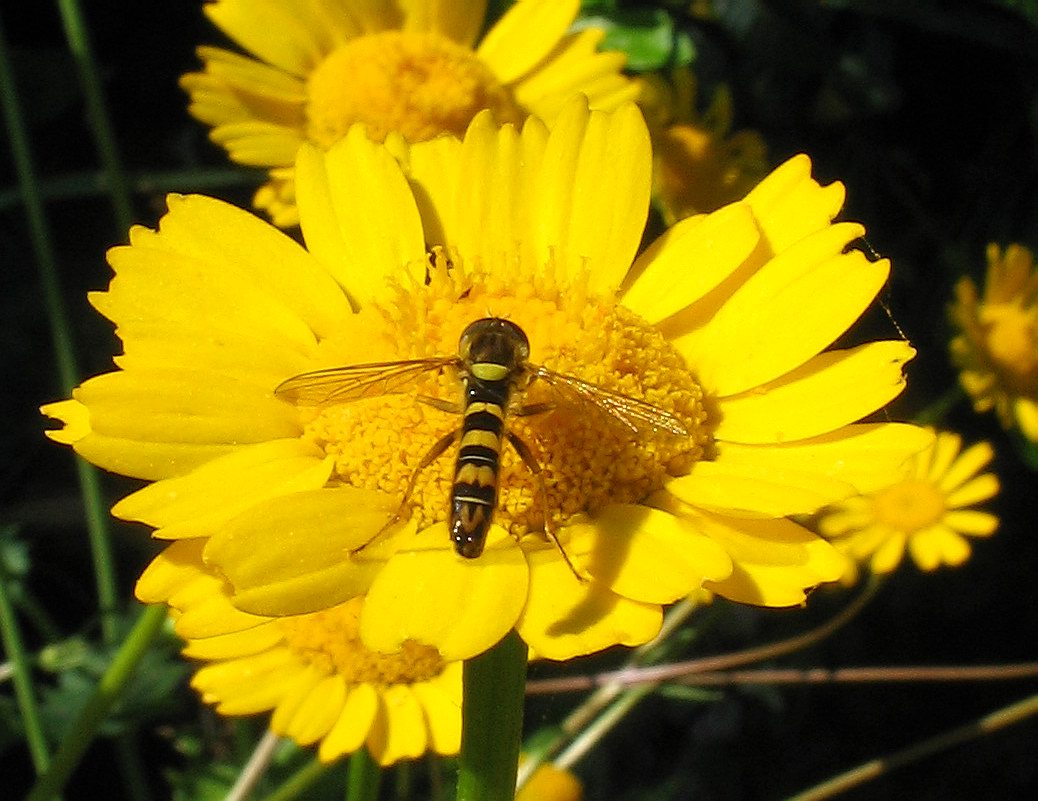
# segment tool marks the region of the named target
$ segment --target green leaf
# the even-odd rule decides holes
[[[681,45],[670,15],[660,9],[631,8],[618,10],[608,16],[598,15],[585,17],[577,21],[576,28],[599,27],[607,32],[601,48],[605,50],[617,50],[625,52],[628,57],[628,68],[637,72],[661,69],[666,66],[676,65],[679,56],[690,59],[691,41],[686,35]]]

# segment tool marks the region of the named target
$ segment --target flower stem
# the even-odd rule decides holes
[[[510,801],[514,798],[522,727],[523,705],[528,656],[526,644],[513,631],[492,649],[465,663],[461,752],[459,758],[457,801]]]
[[[298,770],[286,781],[272,793],[264,797],[261,801],[291,801],[303,795],[307,790],[334,766],[330,763],[323,763],[315,757],[303,767]]]
[[[70,728],[53,759],[49,769],[37,781],[26,801],[42,801],[55,797],[65,785],[108,713],[127,687],[135,668],[148,649],[166,619],[168,609],[163,605],[155,605],[144,609],[94,691]]]
[[[381,779],[381,771],[380,767],[371,756],[366,747],[362,746],[351,755],[349,762],[346,797],[346,801],[377,801]]]

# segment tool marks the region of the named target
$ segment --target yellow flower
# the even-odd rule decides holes
[[[713,211],[746,195],[768,172],[766,145],[761,135],[751,129],[731,133],[733,111],[730,93],[725,86],[716,91],[708,109],[702,115],[696,112],[697,84],[690,70],[674,70],[669,83],[654,75],[644,77],[640,103],[645,110],[652,134],[654,157],[654,195],[668,224],[694,214]]]
[[[516,795],[516,801],[580,801],[583,797],[583,788],[581,782],[568,770],[546,763],[538,767],[531,778]]]
[[[394,132],[415,143],[446,133],[462,135],[477,112],[489,108],[499,123],[520,123],[531,112],[549,123],[558,114],[564,101],[577,92],[587,95],[593,108],[612,109],[637,96],[637,85],[620,74],[626,59],[623,53],[595,51],[605,32],[591,27],[568,34],[579,8],[579,0],[524,0],[515,3],[480,40],[487,2],[348,0],[270,3],[259,0],[216,0],[204,7],[208,17],[254,58],[212,46],[198,49],[205,71],[185,75],[180,83],[190,96],[189,113],[212,128],[211,137],[237,163],[269,169],[269,179],[253,199],[281,227],[298,224],[293,167],[298,146],[307,141],[326,149],[341,139],[355,122],[365,122],[370,136],[379,141]]]
[[[930,571],[945,563],[953,567],[964,562],[971,552],[967,537],[987,537],[997,529],[998,519],[994,514],[967,508],[996,496],[999,489],[997,477],[992,473],[978,474],[993,458],[993,448],[986,442],[976,443],[960,455],[961,436],[950,432],[939,432],[931,448],[909,460],[896,481],[867,494],[846,500],[824,512],[818,529],[854,562],[867,562],[874,573],[888,573],[898,566],[907,548],[916,564],[923,570]]]
[[[1028,440],[1038,443],[1038,272],[1034,268],[1032,252],[1020,245],[1010,245],[1003,254],[996,244],[990,244],[987,251],[988,269],[983,299],[978,298],[978,289],[970,278],[964,276],[956,286],[956,301],[950,309],[952,321],[961,331],[951,342],[952,358],[960,370],[960,380],[978,412],[995,410],[1003,426],[1008,429],[1017,426]]]
[[[236,607],[266,617],[317,611],[365,594],[360,632],[368,648],[391,653],[408,639],[434,646],[450,661],[484,652],[514,627],[537,655],[555,660],[650,640],[661,625],[662,607],[703,587],[737,601],[775,606],[800,604],[810,588],[840,576],[843,560],[826,541],[787,518],[876,487],[932,436],[917,427],[892,423],[857,423],[903,389],[902,367],[915,351],[901,340],[826,350],[873,301],[890,268],[847,247],[864,229],[855,223],[830,224],[843,200],[843,186],[814,183],[806,156],[789,160],[741,202],[677,225],[635,258],[648,211],[651,159],[648,131],[635,105],[605,114],[574,101],[550,131],[533,117],[520,130],[478,115],[462,141],[447,137],[398,149],[402,163],[356,128],[328,152],[304,146],[296,165],[304,248],[257,217],[210,198],[172,196],[158,231],[133,228],[129,245],[109,251],[116,277],[91,303],[114,322],[125,349],[116,371],[85,381],[70,399],[43,408],[66,426],[48,434],[106,469],[155,482],[116,504],[114,515],[152,525],[161,539],[208,538],[204,560],[230,582]],[[386,395],[298,409],[272,393],[290,375],[345,365],[457,354],[461,330],[487,315],[510,319],[526,332],[535,363],[649,403],[681,421],[687,432],[645,431],[636,436],[592,407],[564,401],[545,414],[511,417],[510,428],[543,467],[544,488],[510,446],[502,449],[496,520],[480,558],[456,555],[444,524],[455,471],[443,458],[417,472],[407,520],[384,531],[421,459],[458,421],[417,396],[457,399],[461,385],[452,370],[435,371]],[[538,380],[524,394],[533,405],[560,399]],[[545,515],[577,572],[579,580],[544,532]]]
[[[455,754],[459,751],[461,726],[461,663],[444,661],[435,648],[410,642],[394,655],[374,654],[360,643],[358,626],[364,597],[358,596],[338,606],[312,614],[271,618],[243,613],[230,604],[228,586],[202,564],[202,540],[182,540],[167,547],[141,575],[136,593],[144,602],[169,604],[177,633],[186,640],[184,655],[201,663],[190,683],[221,715],[234,716],[273,711],[270,729],[305,746],[319,742],[319,759],[327,762],[365,746],[382,766],[426,753]]]

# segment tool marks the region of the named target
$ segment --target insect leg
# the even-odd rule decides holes
[[[565,551],[552,527],[546,486],[542,469],[531,450],[524,441],[512,432],[505,432],[508,440],[523,462],[533,475],[536,480],[544,517],[544,530],[559,551],[569,569],[580,583],[584,583],[588,580],[578,572]]]
[[[357,553],[380,537],[390,528],[404,519],[417,479],[422,470],[429,466],[447,450],[460,437],[461,429],[457,428],[444,435],[431,446],[412,473],[406,487],[400,504],[396,512],[374,536],[362,545],[352,551],[352,553]]]
[[[544,403],[527,404],[520,407],[513,412],[514,416],[521,417],[532,416],[546,413],[555,409],[557,404],[549,402],[542,402]]]
[[[432,396],[420,395],[416,397],[418,401],[441,411],[453,414],[460,414],[465,410],[461,404]]]

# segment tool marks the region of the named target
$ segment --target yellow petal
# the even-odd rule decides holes
[[[479,58],[486,63],[502,83],[513,82],[537,65],[556,46],[576,17],[579,7],[579,0],[523,0],[512,5],[509,9],[485,36],[476,51]]]
[[[243,677],[241,683],[221,687],[220,692],[216,693],[210,691],[200,690],[203,700],[209,703],[215,703],[217,713],[227,716],[248,715],[274,710],[281,701],[295,686],[299,671],[299,666],[293,664],[277,672],[269,672],[262,676],[262,681],[253,681],[251,677]]]
[[[258,654],[210,664],[200,668],[191,681],[191,686],[204,693],[211,693],[219,695],[234,694],[236,690],[248,692],[251,684],[272,680],[279,683],[283,680],[290,680],[293,689],[298,686],[303,670],[295,656],[285,649],[276,649]]]
[[[458,185],[462,190],[456,193],[457,211],[452,216],[457,222],[456,237],[445,242],[456,246],[468,265],[498,275],[505,275],[514,268],[515,244],[521,240],[523,219],[518,210],[522,208],[522,146],[519,134],[512,126],[498,127],[489,112],[483,112],[476,117],[466,133],[460,155]]]
[[[386,296],[388,277],[403,280],[408,273],[421,285],[424,275],[426,250],[421,221],[413,195],[399,164],[386,148],[368,139],[363,125],[357,124],[325,154],[311,146],[301,147],[296,163],[296,190],[303,234],[310,252],[320,259],[358,306]]]
[[[301,671],[294,685],[279,703],[270,721],[270,729],[281,736],[290,736],[290,723],[321,682],[323,678],[319,670],[310,664]]]
[[[743,393],[724,398],[719,402],[720,420],[715,435],[717,439],[747,443],[779,443],[800,440],[834,431],[879,409],[899,394],[905,387],[903,367],[916,353],[906,341],[884,341],[871,343],[847,350],[825,352],[815,357],[801,367],[773,381]]]
[[[459,184],[462,143],[454,137],[443,136],[432,140],[412,145],[409,150],[408,168],[411,181],[417,185],[414,195],[428,243],[432,245],[445,245],[457,242],[466,223],[460,214],[464,204],[460,197],[471,188]]]
[[[988,473],[980,476],[969,481],[946,496],[946,504],[949,508],[954,509],[968,506],[988,500],[998,494],[1000,487],[998,478],[993,474]]]
[[[994,457],[994,450],[989,442],[980,442],[973,445],[962,453],[939,479],[938,487],[945,492],[949,492],[959,487],[989,464]]]
[[[361,747],[367,738],[379,709],[379,698],[371,684],[363,684],[350,689],[341,709],[338,720],[322,740],[318,753],[321,761],[327,763],[344,754],[351,753]]]
[[[212,141],[226,149],[231,160],[242,165],[258,167],[272,167],[291,164],[297,150],[304,140],[298,131],[294,128],[278,124],[253,120],[219,124],[211,130],[209,136]]]
[[[189,640],[182,650],[182,654],[188,658],[206,661],[217,661],[255,654],[271,649],[282,641],[282,634],[277,626],[269,623],[259,625],[254,628],[215,636],[207,638]]]
[[[325,676],[311,688],[295,710],[284,730],[284,734],[301,745],[307,745],[315,742],[326,734],[339,719],[346,696],[346,683],[340,675]]]
[[[225,330],[236,335],[225,347],[271,348],[280,360],[286,359],[281,351],[293,350],[304,356],[311,354],[317,339],[308,319],[324,330],[333,330],[347,309],[340,292],[326,275],[322,281],[322,269],[290,242],[283,250],[295,254],[296,260],[286,257],[289,264],[306,263],[310,269],[301,268],[300,290],[280,298],[279,280],[268,279],[260,269],[235,269],[233,255],[227,255],[227,265],[219,258],[220,248],[209,249],[185,235],[182,243],[179,239],[180,223],[192,224],[205,215],[185,216],[179,212],[182,205],[194,208],[193,198],[166,198],[173,210],[163,218],[159,233],[138,227],[130,230],[131,245],[111,248],[106,256],[116,274],[107,291],[88,295],[95,308],[118,325],[183,324],[182,339],[216,338]],[[236,226],[228,223],[230,244],[224,250],[233,250],[235,242],[277,230],[243,213]],[[306,309],[308,293],[325,293],[328,298]],[[179,232],[177,238],[164,233],[168,227]],[[244,363],[249,364],[253,354],[241,353]],[[229,359],[240,354],[232,349]],[[283,249],[271,246],[275,254]],[[190,252],[197,248],[207,252]]]
[[[729,514],[757,517],[781,517],[798,514],[809,514],[824,506],[855,494],[855,488],[845,481],[818,473],[808,472],[773,464],[720,460],[713,462],[698,462],[690,474],[673,479],[666,483],[667,490],[682,501],[698,508]]]
[[[404,13],[403,29],[409,31],[437,33],[466,47],[472,47],[483,25],[486,9],[486,0],[471,0],[461,3],[456,0],[397,0]]]
[[[527,554],[530,561],[530,590],[517,630],[522,638],[539,657],[556,660],[566,660],[578,656],[597,652],[616,644],[637,645],[648,641],[656,635],[662,622],[662,611],[659,605],[631,600],[614,593],[598,580],[579,582],[556,551],[549,549],[540,549]],[[576,555],[582,550],[580,543],[571,543]]]
[[[892,572],[900,563],[903,557],[907,540],[906,535],[900,532],[892,532],[890,536],[886,537],[873,554],[869,563],[872,571],[878,574],[884,574]]]
[[[906,424],[852,424],[833,432],[799,442],[777,445],[746,445],[725,442],[719,451],[717,462],[754,465],[761,470],[794,471],[824,476],[849,483],[860,493],[867,493],[890,485],[893,476],[903,475],[911,459],[933,443],[933,433],[927,429]]]
[[[639,97],[639,84],[621,75],[626,62],[626,54],[618,51],[597,52],[597,48],[606,33],[600,28],[586,28],[565,36],[548,56],[532,71],[525,74],[513,88],[514,95],[518,104],[549,125],[553,125],[569,99],[578,94],[586,95],[591,109],[610,110]]]
[[[294,75],[302,77],[321,59],[323,46],[322,37],[323,29],[315,25],[307,12],[307,2],[256,2],[252,0],[219,0],[203,7],[205,14],[232,39],[244,48],[271,64]]]
[[[136,597],[144,603],[166,603],[173,594],[199,579],[215,580],[215,577],[206,576],[201,558],[202,550],[205,544],[203,540],[185,540],[170,545],[162,550],[143,571],[137,582],[136,589]]]
[[[925,571],[932,571],[944,564],[951,566],[958,566],[967,560],[971,552],[971,546],[966,539],[946,526],[938,525],[911,536],[908,541],[908,548],[913,560],[919,568]]]
[[[837,182],[823,187],[811,178],[811,161],[806,155],[801,154],[791,158],[777,168],[746,196],[745,201],[751,206],[772,254],[779,253],[803,238],[824,229],[836,215],[844,203],[845,191],[843,185]]]
[[[199,195],[168,195],[169,212],[161,219],[158,233],[150,235],[141,232],[133,239],[143,247],[167,250],[208,265],[215,276],[194,276],[195,293],[206,293],[210,285],[227,286],[229,292],[238,293],[239,305],[244,305],[244,291],[263,297],[264,307],[258,321],[269,325],[274,305],[302,321],[320,338],[333,334],[350,314],[349,304],[324,266],[290,237],[250,213],[222,201]],[[238,306],[222,308],[222,320],[240,325]],[[157,269],[148,270],[150,280],[155,280]],[[249,297],[249,306],[259,299]]]
[[[943,478],[957,457],[961,449],[962,437],[955,432],[943,431],[936,434],[933,446],[929,452],[921,454],[916,463],[915,472],[915,478],[928,480],[936,484]]]
[[[386,494],[346,487],[293,493],[261,502],[230,521],[210,539],[205,549],[205,562],[226,577],[234,589],[233,605],[254,614],[278,616],[311,612],[333,606],[363,593],[381,565],[377,542],[356,553],[352,553],[371,541],[387,523],[397,504]]]
[[[572,282],[581,280],[588,269],[589,289],[602,294],[615,291],[628,271],[641,238],[647,214],[651,177],[651,151],[647,129],[638,107],[631,104],[611,113],[589,112],[585,100],[577,98],[568,104],[549,136],[539,174],[536,193],[537,213],[533,232],[538,263],[554,263]],[[617,162],[624,164],[623,169],[616,169]]]
[[[735,565],[732,576],[722,581],[707,583],[706,588],[737,602],[775,607],[798,605],[804,601],[809,590],[820,584],[836,580],[843,574],[846,562],[833,546],[806,529],[788,520],[753,520],[702,514],[693,521],[701,530],[725,548]]]
[[[257,503],[277,496],[324,487],[333,466],[331,457],[323,458],[323,453],[313,444],[298,439],[276,440],[247,447],[203,465],[185,476],[156,482],[121,500],[112,509],[113,515],[122,519],[140,521],[156,527],[155,536],[168,539],[210,536],[232,518]]]
[[[743,203],[734,203],[706,216],[689,218],[679,222],[651,244],[647,250],[635,261],[629,277],[633,282],[622,298],[623,304],[651,323],[656,323],[684,308],[700,298],[730,276],[748,257],[758,243],[760,233],[749,207]]]
[[[379,764],[384,766],[393,764],[399,760],[420,756],[425,752],[427,743],[426,725],[421,705],[407,685],[391,685],[381,692],[379,713],[376,717],[367,738],[368,749]]]
[[[990,513],[973,510],[953,510],[946,512],[944,518],[945,524],[954,530],[971,536],[982,537],[989,536],[994,533],[1000,523],[998,517]]]
[[[732,571],[731,561],[721,547],[695,530],[688,522],[670,513],[645,506],[613,504],[603,509],[590,524],[569,527],[575,537],[581,532],[591,541],[590,552],[585,556],[581,554],[578,562],[593,577],[621,596],[648,603],[663,604],[671,603],[699,588],[706,579],[724,579]]]
[[[73,397],[89,409],[91,428],[96,434],[117,439],[136,441],[145,447],[164,443],[203,446],[239,446],[276,439],[297,437],[301,431],[297,411],[266,393],[227,375],[186,369],[160,369],[109,373],[88,380],[75,390]],[[174,474],[167,465],[157,464],[144,478],[158,479]]]
[[[52,440],[61,444],[72,445],[78,442],[90,434],[89,410],[81,403],[73,398],[44,405],[39,408],[43,415],[63,423],[63,428],[43,431],[45,435]]]
[[[447,755],[457,754],[460,749],[461,731],[461,706],[462,662],[453,662],[446,665],[442,674],[434,680],[414,684],[410,688],[422,705],[429,734],[429,747],[438,754]]]
[[[378,574],[367,594],[361,620],[361,634],[364,644],[370,649],[389,653],[398,651],[404,641],[410,639],[436,647],[446,661],[462,660],[484,652],[498,642],[514,625],[525,602],[529,577],[525,558],[510,536],[498,526],[492,527],[484,553],[476,560],[464,559],[448,547],[449,537],[444,523],[423,531],[421,539],[434,545],[398,551]]]
[[[888,276],[890,265],[886,260],[870,263],[860,251],[842,252],[849,241],[863,233],[861,226],[843,222],[812,235],[774,257],[727,298],[713,316],[696,330],[675,337],[672,342],[699,376],[704,386],[713,394],[722,397],[742,392],[774,379],[802,365],[844,333],[873,300]],[[717,300],[700,302],[712,309]]]

